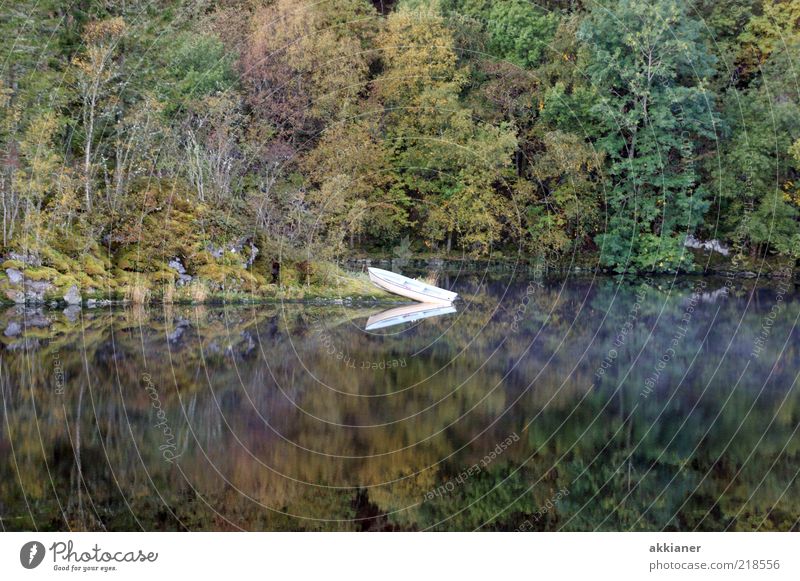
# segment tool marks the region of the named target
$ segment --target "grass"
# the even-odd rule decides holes
[[[193,303],[202,303],[206,301],[210,294],[207,284],[202,281],[193,281],[188,287],[188,293]]]
[[[150,288],[144,283],[144,277],[137,276],[132,284],[126,287],[124,291],[125,300],[135,305],[141,305],[149,302],[151,294]]]
[[[418,280],[428,285],[437,286],[439,277],[438,272],[434,271],[430,271],[423,277]]]

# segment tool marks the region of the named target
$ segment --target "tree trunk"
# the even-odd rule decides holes
[[[95,95],[92,95],[89,100],[88,121],[86,127],[86,139],[84,156],[85,192],[85,198],[87,211],[91,211],[92,207],[91,192],[91,165],[92,145],[94,122],[96,99]]]

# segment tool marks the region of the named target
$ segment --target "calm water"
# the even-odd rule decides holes
[[[366,332],[367,318],[391,306],[321,306],[300,305],[43,310],[12,308],[0,314],[2,405],[0,443],[0,523],[5,530],[236,530],[630,530],[797,530],[800,513],[800,398],[795,383],[800,364],[797,323],[800,301],[794,286],[744,280],[728,287],[722,278],[622,282],[606,278],[545,281],[529,276],[451,276],[443,282],[464,295],[456,313]]]

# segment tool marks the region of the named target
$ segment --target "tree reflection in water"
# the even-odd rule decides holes
[[[422,530],[523,529],[528,530],[797,530],[800,406],[794,382],[799,365],[796,295],[789,291],[762,351],[754,357],[753,348],[777,295],[774,288],[737,285],[729,296],[717,292],[725,282],[709,280],[685,321],[697,281],[640,283],[588,280],[553,281],[530,293],[526,282],[496,281],[478,290],[478,279],[462,278],[456,282],[466,299],[455,314],[365,333],[365,320],[382,309],[291,305],[223,307],[174,306],[133,309],[53,311],[14,307],[0,316],[3,409],[0,514],[4,530]],[[480,461],[513,433],[520,437],[482,467]],[[666,351],[671,354],[654,381],[648,381]]]

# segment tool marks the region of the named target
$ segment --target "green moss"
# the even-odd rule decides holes
[[[40,253],[43,263],[49,265],[59,271],[65,273],[80,270],[80,264],[76,261],[69,258],[69,257],[49,246],[43,245],[40,249]]]
[[[4,268],[18,268],[30,280],[50,282],[53,286],[45,298],[61,300],[70,287],[76,286],[84,298],[115,298],[136,303],[156,302],[200,304],[205,302],[356,297],[388,297],[373,286],[365,275],[349,275],[335,265],[320,261],[309,261],[303,252],[288,253],[281,245],[262,237],[255,241],[261,251],[251,269],[244,266],[249,256],[249,249],[230,253],[230,246],[241,241],[244,233],[236,231],[235,224],[214,217],[214,211],[207,206],[188,201],[171,189],[160,186],[140,194],[142,207],[153,208],[138,228],[136,223],[125,224],[127,238],[136,242],[123,244],[111,255],[77,229],[68,235],[62,232],[50,240],[22,240],[19,247],[40,256],[43,266],[33,268],[9,259],[3,263]],[[167,267],[167,260],[179,257],[193,279],[189,285],[177,286],[177,273]],[[278,285],[272,282],[272,266],[276,256],[282,257]],[[227,249],[218,259],[209,250],[210,240],[215,247]],[[15,291],[0,274],[0,290]]]
[[[178,275],[173,271],[160,270],[154,273],[149,274],[147,278],[153,283],[169,284],[173,284]]]
[[[102,261],[95,257],[89,254],[86,254],[81,262],[85,273],[91,276],[106,276],[106,268]]]
[[[115,265],[122,270],[137,272],[154,272],[158,270],[164,262],[160,260],[154,260],[154,254],[149,252],[144,248],[135,247],[131,249],[122,251],[118,257]]]
[[[55,286],[66,291],[72,286],[81,286],[76,277],[69,275],[58,274],[52,281]]]
[[[3,269],[13,268],[21,271],[25,269],[26,265],[22,262],[17,260],[10,259],[5,261],[1,264]]]
[[[212,262],[201,267],[197,271],[197,275],[202,279],[222,285],[227,285],[231,284],[237,286],[248,284],[250,288],[259,282],[258,278],[250,272],[242,267],[216,263]]]
[[[61,275],[58,270],[45,266],[39,267],[29,267],[24,270],[24,274],[27,279],[34,281],[48,281],[52,282]]]

